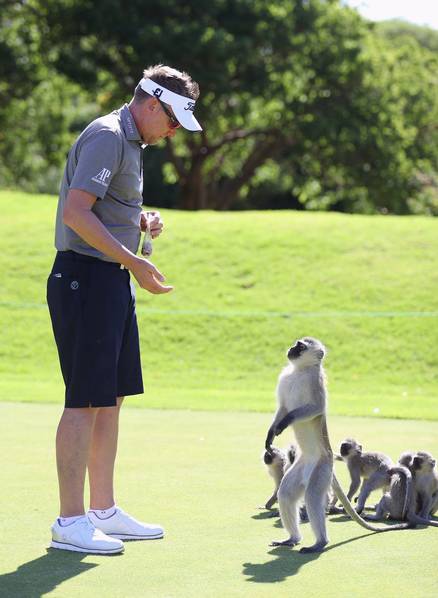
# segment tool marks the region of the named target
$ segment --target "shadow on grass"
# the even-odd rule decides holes
[[[263,520],[272,518],[279,517],[279,513],[278,509],[275,509],[271,510],[263,510],[263,511],[252,516],[251,517],[252,519],[257,520]]]
[[[299,572],[300,568],[312,562],[325,553],[301,554],[297,549],[293,549],[286,547],[277,547],[267,553],[277,558],[264,563],[244,563],[242,574],[248,576],[247,582],[262,583],[275,583],[286,579],[295,575]],[[377,532],[372,532],[353,538],[328,546],[324,551],[324,553],[343,545],[375,534]]]
[[[19,566],[15,571],[0,575],[0,595],[10,598],[14,597],[25,598],[39,598],[57,588],[60,584],[97,566],[97,563],[82,562],[89,554],[48,549],[46,554]]]
[[[272,511],[267,511],[251,516],[252,519],[257,520],[276,519],[274,523],[273,522],[273,527],[278,528],[282,528],[282,526],[279,511],[275,510],[270,510]],[[310,522],[306,519],[305,521],[301,520],[300,525],[304,525]]]

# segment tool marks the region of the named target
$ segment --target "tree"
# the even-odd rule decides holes
[[[96,90],[104,85],[112,102],[123,100],[132,89],[146,62],[165,62],[187,70],[200,82],[203,93],[198,114],[205,128],[201,135],[185,135],[181,142],[167,147],[170,162],[178,176],[181,188],[179,207],[190,209],[207,208],[228,209],[265,163],[293,150],[295,158],[291,163],[292,171],[299,169],[299,157],[308,136],[309,129],[324,137],[328,124],[323,121],[329,105],[335,105],[341,92],[346,92],[360,80],[363,67],[360,58],[362,42],[368,27],[356,12],[340,7],[337,1],[244,0],[177,1],[135,1],[125,4],[112,0],[102,0],[95,4],[85,0],[47,0],[35,1],[45,27],[43,36],[47,51],[56,52],[52,63],[65,75]]]
[[[378,210],[404,213],[410,210],[433,212],[438,157],[437,128],[438,95],[436,91],[437,57],[426,47],[432,43],[427,35],[420,43],[405,35],[387,35],[336,0],[149,0],[132,0],[126,4],[118,0],[26,0],[12,2],[14,18],[31,25],[33,50],[37,45],[39,59],[49,78],[55,73],[87,90],[101,109],[112,109],[127,99],[147,64],[163,62],[188,71],[201,85],[201,97],[196,112],[205,130],[200,134],[180,133],[164,150],[147,151],[147,166],[157,184],[158,171],[170,191],[164,205],[188,209],[252,207],[255,197],[268,196],[262,207],[271,205],[274,196],[282,206],[374,212]],[[17,54],[21,47],[9,41],[8,51]]]

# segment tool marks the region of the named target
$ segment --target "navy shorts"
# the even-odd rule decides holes
[[[47,282],[47,299],[65,387],[65,407],[72,408],[115,406],[117,397],[143,393],[138,330],[135,308],[135,291],[128,271],[117,264],[69,251],[57,252],[52,270]]]

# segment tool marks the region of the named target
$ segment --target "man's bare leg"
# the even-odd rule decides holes
[[[100,408],[95,420],[88,461],[88,469],[90,489],[90,509],[97,510],[104,510],[110,508],[115,504],[114,488],[114,467],[117,450],[118,436],[118,427],[120,407],[123,401],[123,397],[117,397],[117,406],[113,407],[104,407]]]
[[[86,470],[94,422],[98,410],[94,408],[66,408],[61,416],[56,437],[56,451],[60,501],[60,517],[70,517],[84,514],[84,487]]]

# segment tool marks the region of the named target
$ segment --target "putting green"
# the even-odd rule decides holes
[[[0,595],[8,598],[79,597],[227,598],[237,596],[268,597],[309,595],[327,598],[383,596],[431,597],[436,595],[437,581],[438,528],[431,528],[381,534],[372,534],[339,516],[329,517],[328,528],[331,543],[323,554],[303,556],[295,550],[268,547],[270,540],[286,537],[277,518],[268,518],[257,508],[271,493],[271,483],[262,466],[260,458],[265,431],[271,419],[268,414],[246,413],[169,411],[123,408],[117,479],[119,505],[139,518],[162,523],[166,529],[165,540],[127,543],[122,556],[102,557],[48,550],[50,525],[57,514],[57,492],[53,444],[61,405],[0,403],[3,483],[0,497],[2,528]],[[346,436],[357,437],[368,450],[380,450],[395,458],[405,449],[426,449],[438,456],[438,422],[330,417],[329,426],[334,447]],[[303,526],[304,546],[314,540],[307,523]],[[338,463],[337,470],[344,487],[348,484],[345,467]],[[281,445],[288,443],[289,435],[285,431]]]

